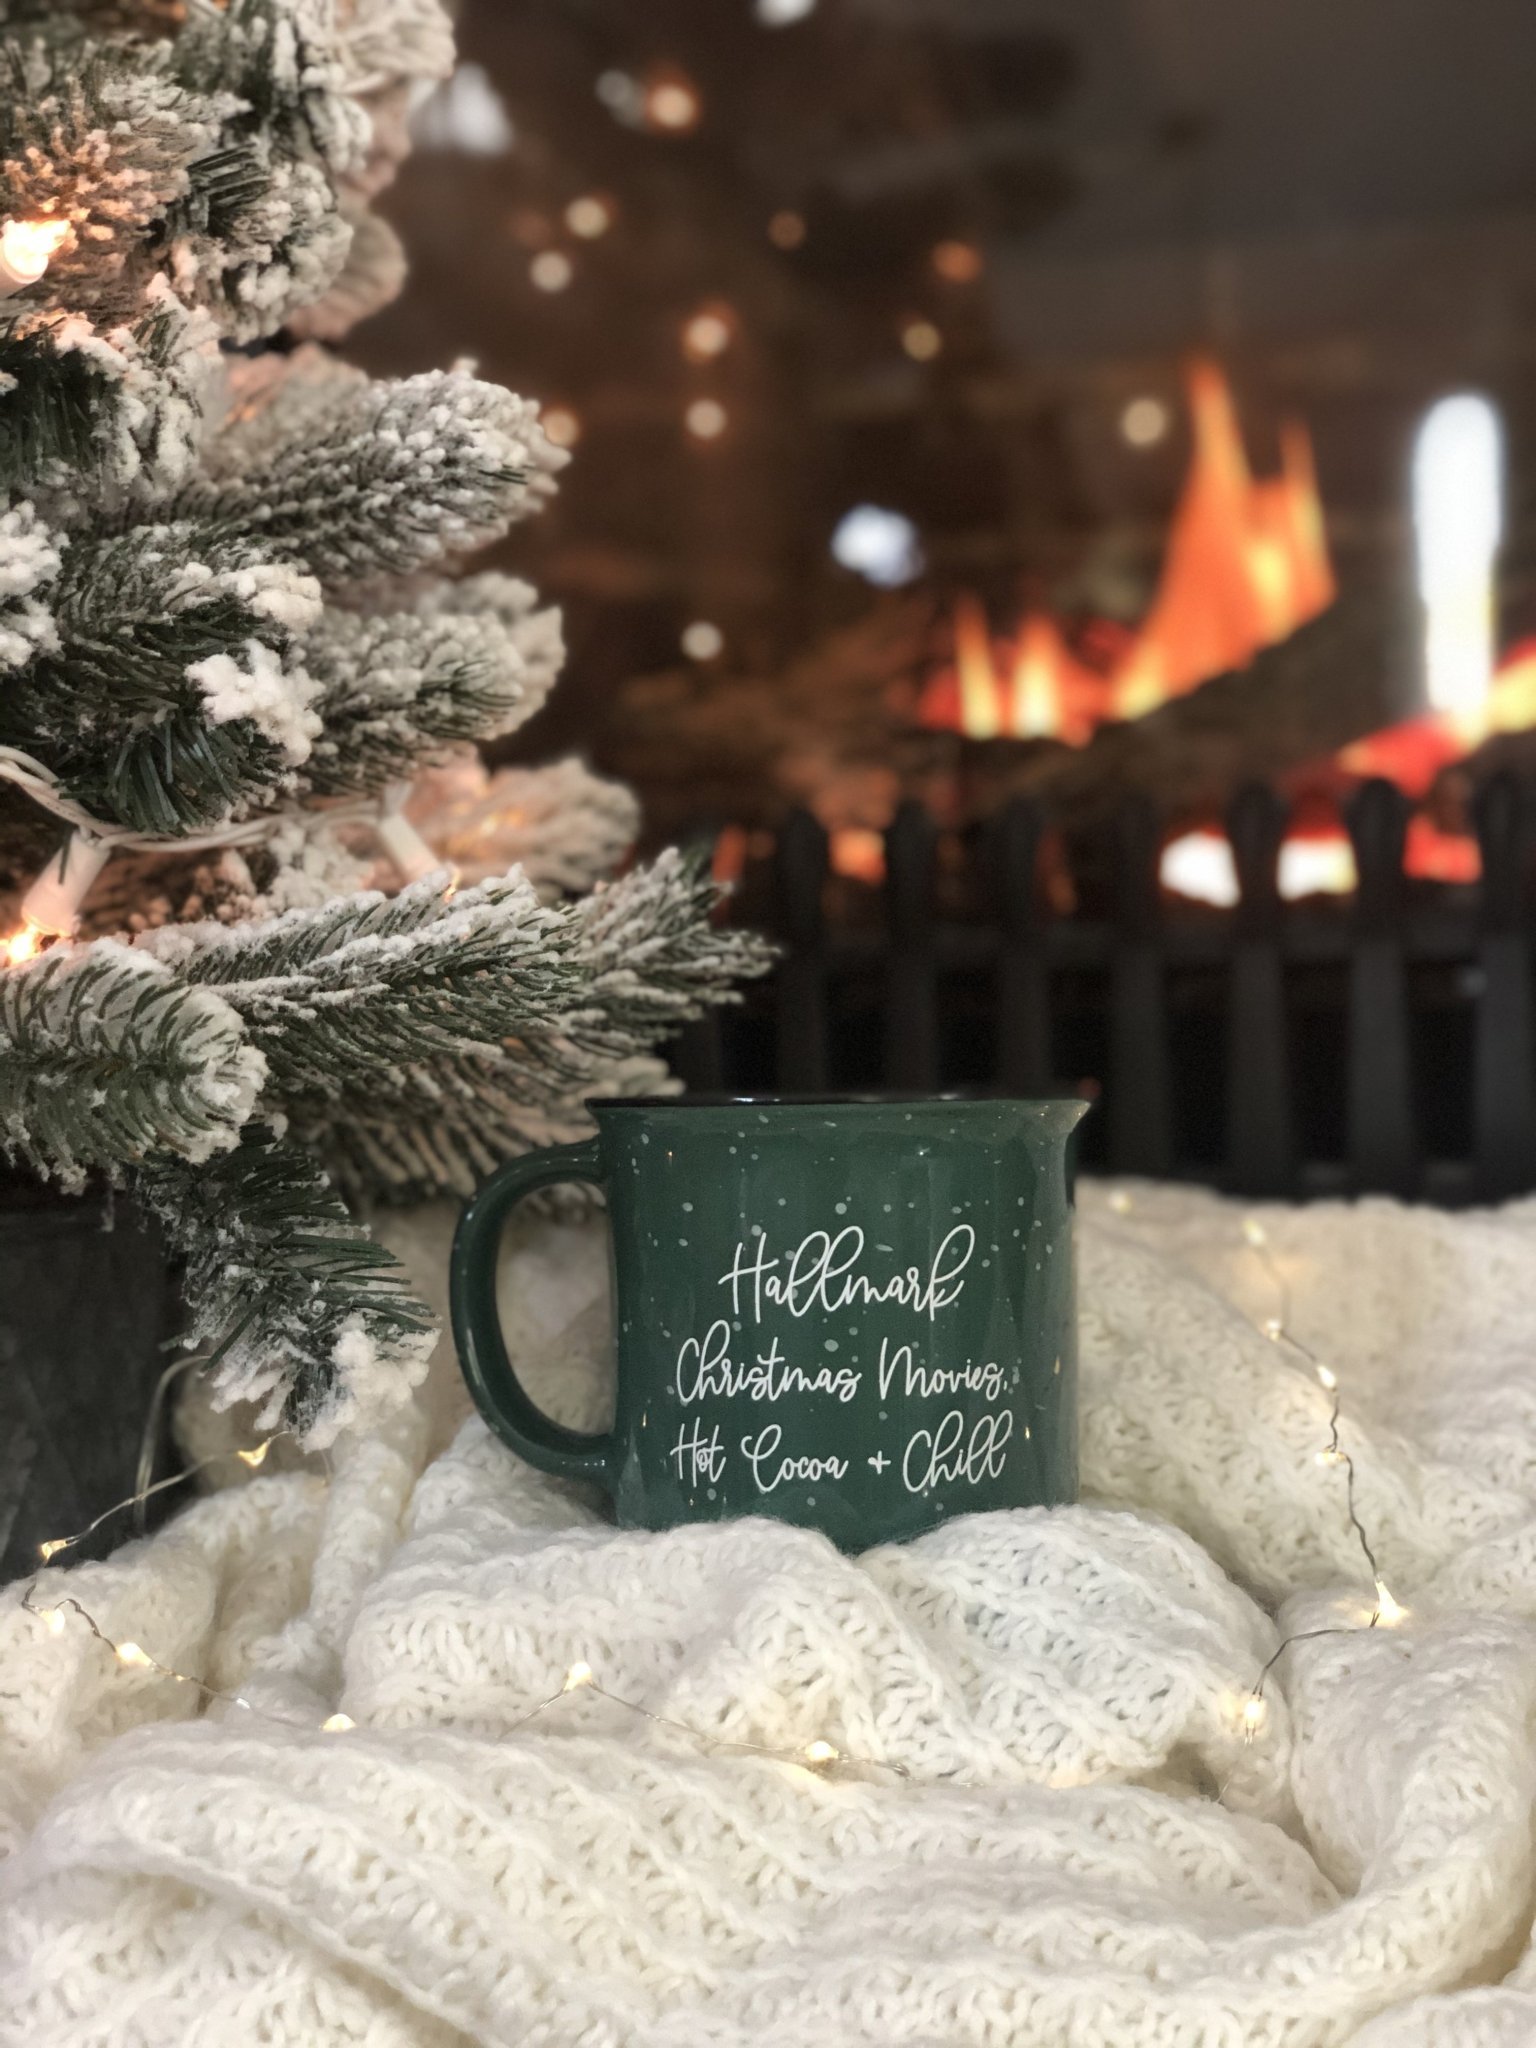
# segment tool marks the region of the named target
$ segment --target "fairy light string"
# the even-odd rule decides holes
[[[1291,1327],[1292,1295],[1290,1283],[1270,1244],[1268,1234],[1259,1219],[1249,1214],[1242,1219],[1241,1242],[1256,1256],[1275,1291],[1278,1311],[1257,1323],[1264,1336],[1305,1363],[1330,1402],[1326,1423],[1327,1441],[1314,1455],[1319,1466],[1343,1468],[1345,1480],[1345,1505],[1349,1524],[1369,1571],[1374,1589],[1374,1602],[1365,1629],[1394,1628],[1407,1618],[1408,1610],[1394,1596],[1384,1578],[1372,1539],[1358,1509],[1356,1462],[1342,1441],[1343,1397],[1338,1374]],[[1258,1673],[1238,1712],[1245,1744],[1252,1742],[1267,1719],[1266,1683],[1280,1661],[1294,1645],[1327,1637],[1362,1633],[1359,1625],[1336,1624],[1294,1632],[1284,1637]],[[1128,1190],[1116,1188],[1109,1192],[1106,1205],[1115,1216],[1130,1215],[1136,1205]]]
[[[223,1450],[208,1456],[163,1479],[148,1484],[104,1510],[80,1530],[41,1542],[38,1547],[42,1564],[49,1564],[57,1556],[84,1541],[110,1520],[129,1509],[137,1509],[156,1495],[231,1457],[238,1459],[250,1469],[258,1469],[264,1462],[273,1444],[278,1439],[274,1436],[251,1448]]]
[[[707,1753],[751,1754],[795,1765],[819,1774],[841,1765],[887,1771],[903,1779],[910,1775],[905,1764],[848,1753],[823,1736],[793,1747],[772,1746],[711,1734],[675,1717],[658,1712],[601,1684],[590,1662],[579,1658],[567,1668],[558,1686],[508,1725],[511,1734],[560,1708],[574,1693],[588,1691],[627,1713],[682,1736]],[[207,1680],[163,1661],[135,1640],[114,1638],[73,1593],[47,1603],[39,1596],[40,1576],[33,1576],[19,1604],[53,1635],[62,1635],[73,1613],[122,1669],[146,1671],[173,1682],[195,1688],[207,1703],[217,1702],[291,1726],[312,1726],[292,1715],[270,1715],[240,1693],[215,1686]],[[38,1552],[44,1566],[88,1537],[114,1516],[141,1506],[154,1495],[231,1456],[253,1470],[261,1468],[278,1438],[292,1433],[280,1430],[253,1447],[222,1450],[117,1502],[79,1531],[40,1543]],[[335,1710],[318,1724],[321,1733],[341,1735],[358,1726],[350,1714]],[[195,1360],[185,1360],[161,1376],[163,1381]]]
[[[899,1761],[866,1757],[843,1750],[824,1737],[793,1747],[772,1746],[711,1734],[675,1717],[658,1712],[603,1685],[586,1659],[569,1665],[559,1686],[506,1726],[505,1734],[518,1732],[561,1707],[574,1694],[587,1691],[631,1715],[682,1736],[707,1753],[752,1755],[795,1765],[819,1775],[841,1766],[882,1770],[906,1780],[910,1769]],[[240,1693],[216,1687],[207,1680],[162,1661],[134,1640],[113,1638],[78,1599],[69,1594],[46,1606],[37,1601],[38,1580],[34,1578],[19,1603],[53,1635],[62,1635],[72,1612],[123,1669],[148,1671],[175,1683],[195,1687],[208,1703],[216,1701],[294,1728],[313,1725],[294,1716],[269,1714]],[[320,1733],[342,1735],[359,1726],[352,1716],[337,1710],[318,1723]]]
[[[1289,1281],[1273,1253],[1266,1230],[1256,1217],[1246,1216],[1242,1225],[1243,1242],[1259,1261],[1276,1292],[1278,1312],[1261,1323],[1264,1335],[1306,1363],[1330,1401],[1327,1423],[1328,1441],[1314,1456],[1321,1466],[1342,1467],[1345,1477],[1345,1504],[1349,1523],[1371,1575],[1375,1598],[1366,1628],[1394,1627],[1407,1617],[1407,1610],[1394,1597],[1383,1576],[1372,1540],[1358,1510],[1356,1462],[1341,1439],[1342,1395],[1338,1374],[1290,1328],[1291,1292]],[[1252,1742],[1267,1718],[1264,1687],[1273,1671],[1293,1645],[1333,1636],[1357,1634],[1361,1630],[1345,1623],[1292,1632],[1283,1638],[1263,1666],[1242,1705],[1241,1720],[1245,1743]]]
[[[112,1655],[119,1666],[128,1669],[147,1670],[176,1683],[194,1687],[208,1700],[218,1700],[251,1712],[256,1711],[249,1700],[236,1693],[219,1689],[198,1676],[164,1663],[131,1639],[117,1640],[109,1635],[80,1601],[72,1595],[65,1595],[52,1605],[39,1605],[33,1598],[39,1585],[35,1577],[22,1596],[20,1604],[23,1610],[37,1617],[52,1635],[63,1634],[70,1611],[78,1616],[90,1632]]]
[[[1345,1473],[1346,1507],[1349,1522],[1371,1574],[1377,1600],[1369,1626],[1393,1626],[1406,1615],[1385,1582],[1370,1535],[1358,1511],[1356,1463],[1341,1441],[1342,1394],[1337,1373],[1290,1328],[1290,1287],[1270,1247],[1267,1233],[1255,1217],[1244,1218],[1243,1233],[1245,1244],[1256,1254],[1277,1291],[1281,1312],[1263,1323],[1264,1334],[1276,1343],[1287,1347],[1310,1366],[1320,1386],[1330,1397],[1327,1444],[1315,1454],[1318,1464],[1342,1467]]]
[[[1343,1467],[1348,1521],[1371,1575],[1375,1598],[1366,1629],[1397,1626],[1409,1613],[1394,1597],[1383,1576],[1371,1536],[1358,1510],[1356,1461],[1342,1443],[1342,1394],[1337,1373],[1290,1328],[1291,1288],[1261,1223],[1252,1215],[1242,1219],[1242,1242],[1259,1260],[1276,1293],[1279,1311],[1258,1324],[1264,1335],[1305,1362],[1330,1401],[1326,1444],[1315,1453],[1318,1464]],[[905,1780],[911,1775],[903,1763],[846,1752],[824,1737],[788,1749],[715,1735],[632,1700],[602,1684],[588,1660],[578,1659],[568,1667],[557,1686],[509,1724],[506,1733],[514,1733],[559,1710],[576,1693],[589,1692],[627,1713],[686,1738],[707,1754],[732,1753],[765,1757],[821,1774],[840,1766],[883,1770]],[[40,1580],[35,1577],[19,1604],[53,1634],[61,1634],[73,1612],[122,1668],[148,1671],[175,1683],[194,1687],[205,1698],[258,1714],[251,1700],[162,1661],[133,1639],[115,1640],[73,1594],[44,1606],[35,1598]],[[251,1447],[221,1451],[112,1505],[80,1531],[39,1544],[45,1566],[126,1509],[140,1509],[150,1497],[233,1455],[250,1469],[260,1469],[278,1436]],[[1245,1744],[1253,1741],[1267,1719],[1266,1682],[1283,1657],[1297,1643],[1362,1632],[1358,1626],[1336,1624],[1294,1632],[1284,1637],[1262,1667],[1242,1703],[1239,1718]],[[321,1733],[343,1735],[357,1728],[353,1717],[336,1710],[318,1724]],[[1127,1215],[1135,1205],[1126,1190],[1113,1190],[1107,1200],[1113,1214]],[[292,1716],[268,1716],[289,1725],[308,1726]]]

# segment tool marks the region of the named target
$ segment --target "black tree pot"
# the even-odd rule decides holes
[[[129,1203],[99,1191],[71,1197],[14,1175],[0,1179],[0,1584],[35,1568],[41,1542],[81,1530],[105,1509],[133,1494],[143,1434],[157,1380],[174,1353],[165,1347],[177,1330],[177,1300],[155,1230]],[[101,1557],[135,1531],[132,1511],[125,1511],[68,1552],[69,1562]]]

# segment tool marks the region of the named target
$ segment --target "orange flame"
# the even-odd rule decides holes
[[[42,935],[35,925],[26,924],[2,943],[6,964],[13,966],[20,965],[36,955],[40,947]]]
[[[957,603],[955,622],[955,658],[959,689],[961,729],[974,738],[996,737],[1002,728],[998,685],[992,662],[991,646],[985,616],[977,599],[966,594]]]
[[[1369,735],[1341,749],[1336,758],[1345,772],[1363,777],[1381,776],[1392,781],[1410,797],[1423,797],[1443,769],[1495,734],[1529,729],[1536,724],[1536,641],[1522,642],[1509,652],[1493,677],[1487,700],[1480,706],[1452,714],[1430,712]]]
[[[1012,642],[994,649],[982,607],[968,594],[957,601],[955,616],[955,660],[953,670],[940,674],[925,692],[919,715],[926,724],[957,729],[974,738],[1058,738],[1075,745],[1085,743],[1101,719],[1106,686],[1099,676],[1071,653],[1055,621],[1041,612],[1026,616]]]
[[[1055,621],[1040,613],[1026,618],[1010,644],[995,655],[982,606],[968,594],[956,604],[954,665],[926,690],[919,716],[930,725],[956,727],[973,738],[1050,736],[1083,745],[1106,717],[1136,718],[1220,673],[1246,665],[1260,648],[1282,639],[1329,604],[1335,594],[1310,439],[1302,423],[1289,420],[1280,431],[1280,474],[1256,481],[1251,474],[1228,381],[1214,361],[1195,359],[1186,370],[1193,441],[1192,462],[1172,521],[1158,588],[1145,620],[1107,682],[1071,654]]]
[[[1218,364],[1197,358],[1186,372],[1193,440],[1192,465],[1175,511],[1156,598],[1124,664],[1114,679],[1117,715],[1136,718],[1220,673],[1246,665],[1260,648],[1283,638],[1332,602],[1334,588],[1309,436],[1301,422],[1288,422],[1282,431],[1280,476],[1256,482],[1251,476],[1229,385]]]

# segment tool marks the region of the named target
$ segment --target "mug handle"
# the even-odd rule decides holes
[[[577,1181],[603,1185],[598,1142],[589,1141],[544,1148],[508,1162],[477,1193],[463,1212],[453,1246],[450,1286],[452,1324],[463,1373],[481,1415],[498,1436],[529,1463],[564,1478],[595,1481],[611,1490],[619,1443],[614,1432],[580,1432],[558,1424],[537,1408],[517,1380],[506,1350],[496,1299],[496,1268],[501,1235],[507,1215],[523,1198],[550,1184]]]

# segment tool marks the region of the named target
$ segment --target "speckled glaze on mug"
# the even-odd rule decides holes
[[[1067,1140],[1086,1107],[1078,1100],[704,1098],[617,1098],[592,1103],[599,1136],[516,1159],[493,1176],[465,1211],[455,1245],[451,1289],[455,1333],[467,1382],[486,1421],[520,1455],[549,1472],[598,1483],[624,1526],[662,1528],[685,1522],[761,1513],[822,1530],[846,1551],[913,1535],[954,1514],[1071,1501],[1077,1482],[1073,1204]],[[618,1368],[615,1423],[598,1435],[563,1429],[534,1407],[511,1372],[497,1316],[494,1266],[505,1218],[523,1196],[559,1181],[595,1181],[605,1192],[611,1224]]]

